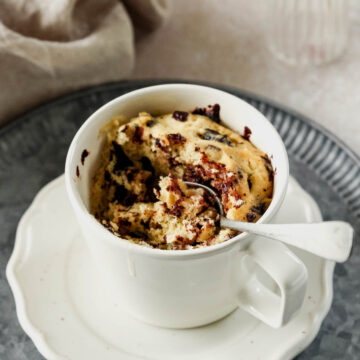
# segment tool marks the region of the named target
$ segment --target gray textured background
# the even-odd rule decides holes
[[[132,81],[105,85],[74,93],[42,106],[23,116],[10,125],[0,129],[0,360],[18,360],[22,359],[35,360],[43,359],[34,346],[32,342],[20,327],[16,315],[13,297],[5,277],[5,268],[13,247],[17,223],[37,192],[51,180],[62,173],[67,149],[77,129],[90,114],[100,106],[117,96],[134,89],[162,82],[160,81]],[[312,344],[295,359],[300,360],[310,359],[317,360],[339,359],[348,360],[360,359],[360,277],[358,273],[360,266],[360,255],[359,236],[356,236],[355,245],[351,258],[346,264],[338,264],[335,269],[333,305],[321,328],[320,332]],[[288,146],[291,172],[305,189],[316,199],[325,219],[343,219],[352,223],[358,235],[360,228],[360,218],[348,207],[328,180],[320,173],[297,154],[298,150]],[[334,144],[333,151],[345,153],[348,165],[360,168],[360,160],[340,142],[331,135],[308,120],[294,114],[288,118],[290,125],[298,121],[304,127],[317,130],[320,136],[331,139]],[[234,89],[224,89],[246,99],[265,113],[274,110],[283,117],[288,113],[279,107],[266,101]],[[283,134],[284,141],[290,132]]]

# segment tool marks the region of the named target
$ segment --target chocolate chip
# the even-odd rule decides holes
[[[159,184],[158,186],[159,181],[156,177],[152,176],[150,176],[146,179],[145,183],[146,189],[146,201],[154,202],[158,201],[157,200],[156,196],[154,192],[155,189],[159,191]]]
[[[249,127],[245,126],[244,129],[243,138],[247,140],[249,140],[252,133],[252,132]]]
[[[212,129],[206,128],[205,131],[208,135],[209,133],[209,136],[214,135],[212,136],[216,135],[214,136],[222,135],[217,131]]]
[[[253,222],[256,218],[256,214],[255,214],[251,212],[250,212],[248,213],[247,214],[247,218],[248,222]]]
[[[266,203],[262,202],[258,204],[257,205],[252,207],[251,210],[252,211],[255,213],[260,214],[258,215],[263,215],[265,213],[266,209]]]
[[[271,166],[271,162],[267,155],[263,156],[261,156],[267,165],[268,164],[270,166]]]
[[[206,108],[204,107],[205,108],[200,108],[196,107],[191,113],[197,115],[207,116],[206,115]]]
[[[216,123],[220,123],[221,122],[220,115],[220,108],[219,104],[213,104],[215,105],[210,105],[206,108],[195,108],[192,112],[192,114],[196,114],[206,116]]]
[[[189,166],[188,166],[185,173],[184,178],[185,181],[200,183],[204,182],[203,181],[201,174],[198,168],[196,167],[197,168]]]
[[[86,149],[84,149],[81,155],[81,162],[83,166],[85,161],[85,160],[88,155],[90,154],[88,150]]]
[[[152,119],[153,120],[150,120],[146,122],[146,126],[151,128],[152,127],[156,124],[156,121]]]
[[[136,195],[130,192],[122,185],[117,184],[116,182],[112,182],[113,186],[115,186],[114,196],[113,197],[112,201],[117,201],[117,202],[126,206],[131,206],[137,199]]]
[[[182,165],[182,163],[178,161],[175,157],[170,156],[168,159],[167,158],[170,168],[172,168]]]
[[[142,239],[146,240],[147,239],[147,235],[145,233],[138,231],[134,231],[126,233],[131,237],[133,238]]]
[[[146,222],[143,220],[140,221],[140,222],[143,227],[148,230],[150,229],[150,224],[149,226],[150,220],[146,221]]]
[[[230,146],[232,145],[232,142],[229,140],[227,135],[220,134],[220,133],[215,130],[207,128],[206,128],[204,134],[198,134],[199,137],[205,140],[209,140],[216,141],[222,143],[224,143]]]
[[[176,133],[172,134],[168,134],[167,137],[170,142],[174,144],[182,144],[186,142],[186,138],[184,137],[179,133]]]
[[[250,175],[247,180],[248,186],[250,191],[252,188],[252,181],[250,177]]]
[[[127,227],[131,226],[131,223],[128,219],[119,217],[117,220],[117,223],[121,226],[127,226]]]
[[[218,207],[218,204],[213,195],[206,191],[204,194],[204,199],[207,204],[212,207]],[[219,210],[221,209],[216,209]]]
[[[211,145],[207,145],[206,148],[206,149],[211,150],[220,151],[222,150],[218,147],[210,144]]]
[[[220,123],[220,108],[219,104],[214,104],[213,106],[209,106],[210,111],[208,112],[207,116],[213,121],[217,123]]]
[[[240,233],[237,232],[232,233],[227,235],[227,240],[229,240],[234,237],[238,235]]]
[[[181,197],[183,197],[185,196],[180,187],[179,184],[178,180],[171,174],[169,176],[170,180],[170,184],[167,186],[166,190],[170,192],[176,193],[177,194]]]
[[[76,168],[76,175],[79,179],[80,177],[80,173],[78,165]]]
[[[123,199],[123,204],[126,206],[130,206],[134,204],[137,200],[136,195],[133,194],[128,192],[124,200]]]
[[[115,189],[114,196],[114,200],[116,200],[121,203],[123,201],[127,194],[128,193],[125,187],[121,185],[117,185]]]
[[[116,159],[116,161],[114,167],[114,172],[117,172],[126,168],[133,165],[132,161],[130,160],[124,152],[121,146],[114,141],[112,142],[113,148],[113,154],[115,155]]]
[[[135,143],[139,143],[140,145],[143,141],[143,136],[144,128],[139,126],[136,126],[135,129],[134,136],[133,134],[132,141]]]
[[[148,157],[143,156],[140,160],[142,164],[142,169],[144,170],[151,171],[149,172],[154,173],[154,169],[151,162]]]
[[[138,172],[136,169],[128,169],[125,174],[127,178],[128,181],[131,182],[133,181],[135,176]]]
[[[177,235],[174,242],[173,243],[173,249],[176,250],[185,250],[187,245],[195,241],[190,242],[188,238],[186,238],[186,239],[179,235]]]
[[[109,171],[105,170],[104,175],[104,180],[108,182],[111,181],[111,175]]]
[[[122,128],[121,132],[123,133],[127,133],[126,132],[129,127],[129,125],[127,124]]]
[[[164,152],[166,152],[166,154],[169,150],[168,146],[164,145],[162,145],[162,143],[160,139],[158,138],[156,138],[155,141],[155,146],[157,147]]]
[[[153,226],[154,229],[162,229],[162,225],[158,223],[155,223]]]
[[[265,167],[268,173],[268,175],[269,181],[273,181],[274,177],[274,170],[273,170],[271,162],[267,155],[263,156],[261,156],[265,163]]]
[[[174,111],[172,117],[176,120],[183,122],[185,122],[186,121],[188,116],[188,112],[180,111]]]

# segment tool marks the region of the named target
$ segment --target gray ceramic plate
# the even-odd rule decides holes
[[[179,82],[170,80],[129,81],[99,86],[68,95],[38,108],[20,117],[14,122],[0,130],[0,340],[0,359],[5,360],[27,359],[31,360],[42,359],[32,343],[19,326],[16,316],[13,298],[5,278],[5,267],[13,247],[17,223],[37,192],[48,182],[63,172],[65,156],[70,142],[76,131],[86,118],[103,104],[120,95],[138,88],[162,83]],[[337,138],[317,124],[290,110],[254,95],[233,88],[211,85],[239,96],[260,110],[275,125],[283,139],[289,153],[291,173],[316,200],[320,206],[324,219],[343,219],[352,223],[357,233],[360,228],[360,159]],[[360,277],[358,273],[360,266],[360,249],[357,236],[352,256],[347,263],[337,265],[335,271],[333,305],[315,340],[297,359],[329,360],[333,359],[354,360],[360,358]]]

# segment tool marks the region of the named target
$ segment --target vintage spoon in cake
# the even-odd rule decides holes
[[[220,227],[233,229],[238,231],[247,232],[280,241],[286,244],[294,246],[312,253],[327,259],[339,262],[343,262],[347,260],[351,251],[354,231],[351,225],[342,221],[326,221],[319,223],[287,224],[267,224],[243,222],[227,219],[224,215],[223,205],[215,192],[207,186],[197,183],[185,181],[187,185],[201,187],[211,194],[216,201],[220,217]]]

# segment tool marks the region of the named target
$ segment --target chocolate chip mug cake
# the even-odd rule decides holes
[[[176,111],[171,114],[156,116],[143,112],[129,121],[121,117],[116,117],[101,130],[107,136],[100,165],[95,174],[91,189],[91,212],[98,221],[117,236],[148,247],[171,250],[196,248],[221,243],[237,235],[236,231],[228,229],[220,229],[218,225],[219,216],[216,210],[212,197],[203,189],[186,185],[184,181],[197,182],[208,186],[215,190],[221,199],[227,217],[236,220],[254,222],[266,211],[272,199],[273,189],[273,170],[269,157],[250,142],[251,130],[245,126],[243,136],[220,125],[219,104],[205,108],[197,108],[191,113]]]

